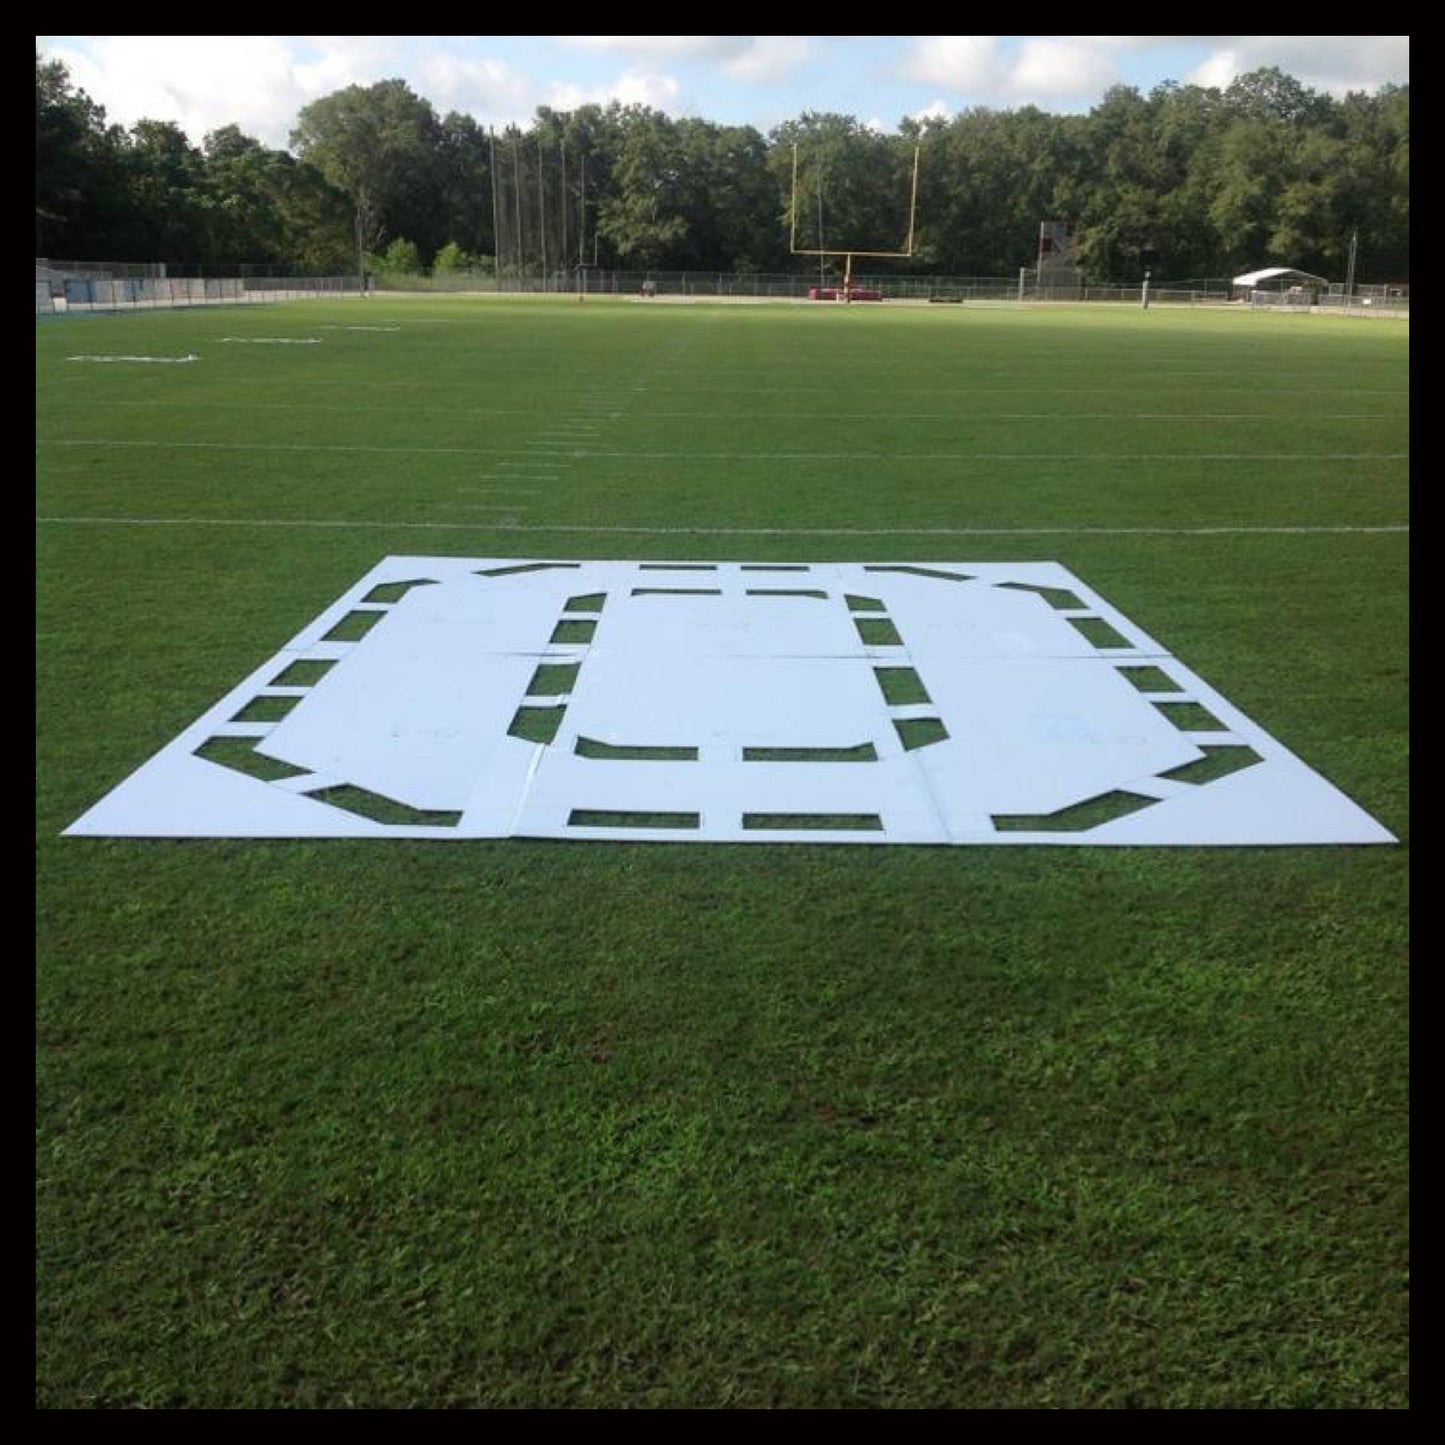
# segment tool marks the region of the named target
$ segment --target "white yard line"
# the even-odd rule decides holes
[[[838,527],[832,528],[780,527],[596,525],[530,523],[498,525],[489,530],[540,533],[616,534],[661,536],[866,537],[1189,536],[1377,534],[1409,533],[1410,524],[1354,525],[1226,525],[1191,527]],[[37,524],[64,525],[168,526],[399,530],[478,530],[483,524],[332,519],[77,516],[53,515],[36,517]]]
[[[1278,411],[1237,413],[1154,412],[920,412],[830,412],[809,410],[806,416],[785,418],[792,427],[809,421],[932,420],[972,424],[983,422],[1023,420],[1076,421],[1132,421],[1249,420],[1278,422]],[[523,416],[556,419],[557,410],[481,408],[434,407],[387,404],[319,405],[287,403],[254,403],[207,400],[206,410],[239,409],[249,412],[273,410],[352,414],[395,412],[418,415]],[[761,419],[755,414],[720,413],[715,409],[691,410],[647,410],[645,418],[714,419],[730,425]],[[1311,422],[1349,420],[1408,420],[1408,411],[1380,413],[1325,412],[1310,417]],[[173,400],[87,401],[87,409],[174,408]],[[619,410],[600,413],[574,407],[572,415],[611,420],[623,417]]]
[[[1408,459],[1409,452],[1264,453],[1242,452],[1127,453],[1089,452],[756,452],[677,450],[599,450],[558,448],[555,455],[578,459],[638,459],[750,461],[864,461],[883,463],[911,461],[1005,462],[1084,461],[1139,462],[1237,461],[1309,464],[1324,461],[1391,461]],[[523,448],[450,447],[238,442],[173,442],[154,440],[84,439],[36,439],[36,446],[274,452],[326,452],[356,454],[519,456],[539,454],[531,448],[553,444],[535,442]]]

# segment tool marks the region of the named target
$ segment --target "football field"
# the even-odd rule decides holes
[[[37,321],[38,1404],[51,1407],[320,1406],[1087,1408],[1402,1407],[1407,1401],[1408,325],[1305,315],[1125,307],[680,305],[590,298],[353,300]],[[388,555],[661,562],[1061,563],[1403,841],[1378,847],[1008,849],[642,842],[87,839],[58,835]]]

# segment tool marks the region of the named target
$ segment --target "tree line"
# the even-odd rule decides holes
[[[919,157],[915,255],[899,269],[953,275],[1009,275],[1034,261],[1040,220],[1076,222],[1085,277],[1092,282],[1137,278],[1147,267],[1161,280],[1224,275],[1270,261],[1340,277],[1356,230],[1361,280],[1407,281],[1409,261],[1409,86],[1330,97],[1271,67],[1241,76],[1223,89],[1165,82],[1147,93],[1117,85],[1086,115],[973,107],[950,117],[907,121],[887,136],[846,115],[808,112],[768,133],[614,103],[560,112],[541,106],[529,124],[492,134],[461,112],[442,114],[400,79],[344,88],[301,110],[288,151],[269,148],[231,124],[209,133],[197,147],[174,122],[146,119],[126,130],[73,83],[62,63],[36,55],[36,255],[354,271],[359,249],[401,268],[530,265],[551,246],[552,265],[732,271],[802,271],[819,264],[789,253],[798,249],[903,249],[915,150]]]

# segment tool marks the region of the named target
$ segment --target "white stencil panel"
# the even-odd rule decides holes
[[[70,827],[70,834],[110,836],[298,836],[503,837],[968,844],[1252,844],[1389,842],[1391,835],[1064,568],[1051,563],[704,564],[388,557],[266,664]]]

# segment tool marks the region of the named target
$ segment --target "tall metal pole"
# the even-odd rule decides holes
[[[538,178],[540,247],[542,290],[547,291],[547,259],[545,197],[545,166],[541,136],[539,132],[538,141],[539,173]]]
[[[1348,257],[1345,296],[1347,315],[1352,307],[1352,298],[1356,266],[1358,242],[1358,227],[1352,231]]]
[[[567,229],[567,216],[568,212],[565,137],[565,133],[559,142],[561,165],[561,196],[560,209],[561,231],[561,249],[559,261],[559,271],[564,278],[569,252]]]
[[[501,230],[499,216],[499,206],[495,138],[494,129],[489,126],[490,177],[492,198],[494,255],[494,282],[500,290],[501,266]]]
[[[584,144],[581,157],[580,197],[579,212],[579,243],[577,267],[581,280],[582,294],[586,294],[588,287],[588,278],[585,260],[586,200],[585,194],[587,169],[586,164],[586,153]]]
[[[791,228],[790,233],[790,251],[796,251],[797,206],[796,205],[798,162],[798,147],[796,141],[793,146],[792,171],[792,183],[790,213]]]
[[[514,139],[513,146],[514,168],[514,188],[516,204],[516,221],[515,225],[518,261],[519,271],[522,266],[522,225],[521,221],[522,199],[520,176],[521,164],[520,158],[519,139]]]
[[[581,159],[580,198],[579,211],[579,237],[578,266],[585,266],[586,194],[586,154],[584,148]]]

